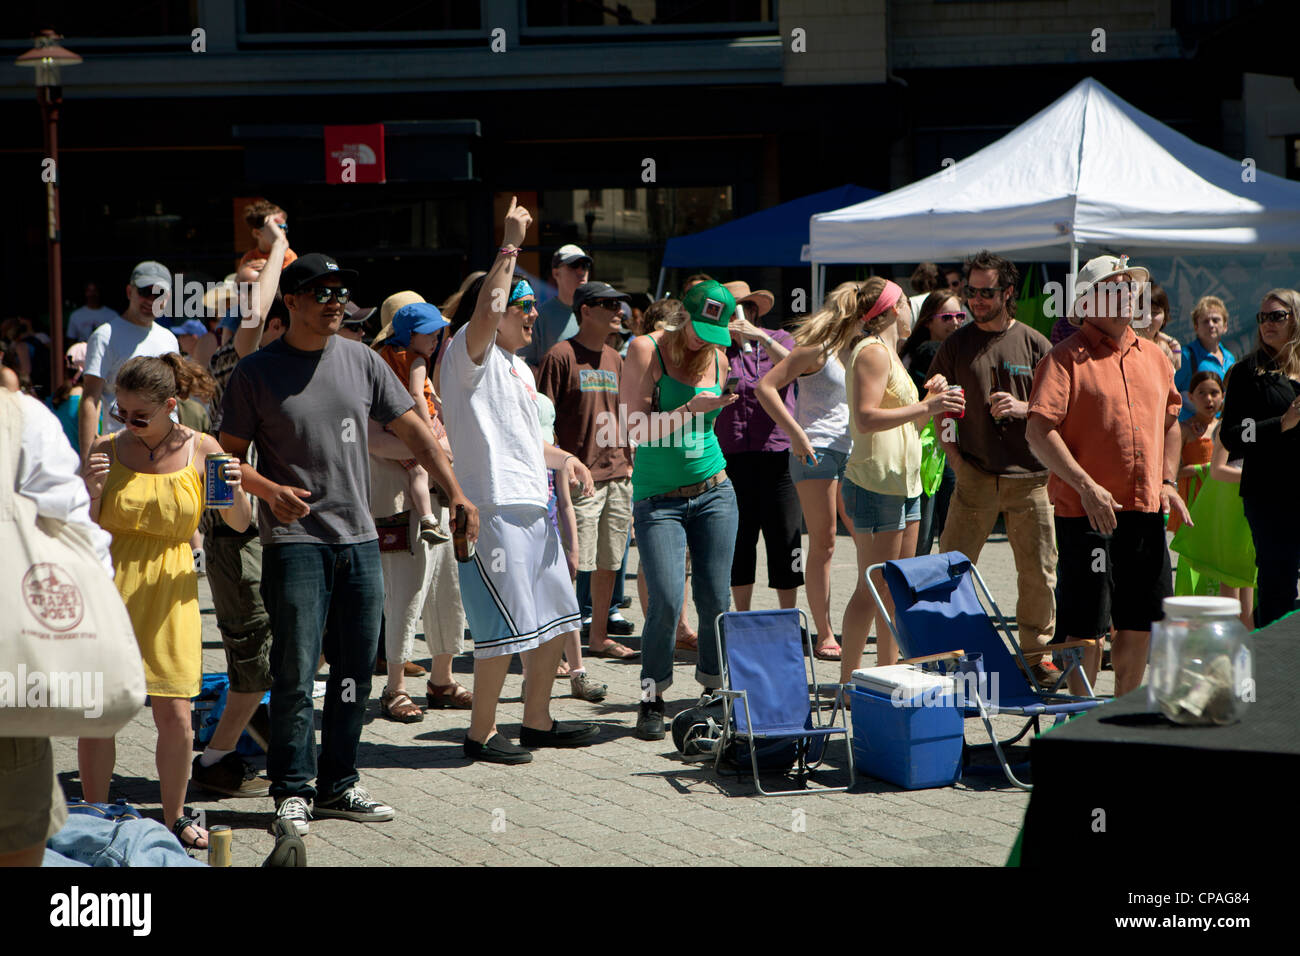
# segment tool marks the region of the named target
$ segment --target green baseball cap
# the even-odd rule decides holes
[[[691,317],[694,331],[705,342],[726,348],[733,342],[728,326],[736,307],[734,296],[721,284],[713,279],[693,285],[682,297],[683,306]]]

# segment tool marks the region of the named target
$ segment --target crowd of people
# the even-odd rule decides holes
[[[165,820],[185,847],[204,848],[208,835],[183,805],[189,779],[221,795],[274,798],[277,823],[304,834],[315,817],[384,822],[396,812],[362,787],[357,755],[373,675],[383,676],[382,716],[413,723],[434,707],[469,711],[462,752],[471,760],[518,765],[540,748],[588,746],[600,738],[598,725],[551,717],[552,680],[567,677],[573,697],[596,703],[609,692],[585,670],[583,655],[640,662],[639,738],[662,740],[675,653],[696,652],[695,680],[709,693],[723,682],[714,617],[753,604],[759,535],[777,604],[793,608],[805,586],[816,658],[839,662],[841,683],[861,666],[874,621],[877,664],[893,664],[900,654],[868,591],[868,566],[941,549],[977,560],[1000,518],[1016,564],[1018,640],[1031,677],[1047,691],[1062,683],[1050,648],[1065,639],[1109,636],[1117,695],[1141,684],[1151,624],[1173,591],[1234,595],[1246,621],[1264,626],[1296,607],[1300,518],[1274,502],[1295,467],[1300,421],[1300,293],[1276,288],[1260,304],[1256,346],[1239,361],[1221,342],[1231,318],[1220,298],[1204,297],[1193,312],[1196,338],[1183,346],[1164,333],[1169,298],[1127,257],[1098,256],[1081,269],[1056,343],[1015,318],[1019,271],[1006,257],[979,251],[958,267],[921,264],[911,292],[880,276],[837,286],[815,313],[783,330],[771,292],[695,274],[677,297],[653,302],[593,279],[594,259],[574,244],[556,250],[549,265],[558,294],[544,303],[516,264],[532,215],[512,201],[495,258],[438,306],[404,290],[365,310],[351,300],[357,274],[325,254],[292,252],[284,210],[260,200],[246,214],[253,241],[206,323],[160,323],[173,275],[157,261],[140,262],[128,277],[126,311],[104,310],[95,285],[69,323],[68,380],[46,403],[81,464],[89,519],[113,536],[109,556],[145,662]],[[229,670],[226,708],[206,749],[191,760],[190,708],[202,675],[195,550],[201,549]],[[85,799],[109,800],[114,741],[83,739],[77,751]],[[830,614],[830,567],[843,522],[859,571],[837,636]],[[523,720],[517,744],[497,729],[497,706],[513,655],[524,662]],[[22,328],[10,328],[3,383],[15,392],[33,383],[41,357]],[[236,753],[238,740],[266,692],[270,693],[266,778]],[[620,612],[631,542],[636,543],[644,624],[639,652],[617,641],[634,630]],[[220,453],[234,506],[208,509],[206,455]],[[431,661],[423,709],[405,689],[420,629]],[[452,674],[467,629],[474,655],[472,688]],[[1103,664],[1100,644],[1083,661],[1090,682]],[[1175,583],[1165,521],[1181,557]],[[317,750],[312,701],[324,693]]]

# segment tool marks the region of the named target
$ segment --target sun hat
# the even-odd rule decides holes
[[[1090,259],[1079,271],[1075,281],[1073,302],[1066,317],[1072,326],[1081,327],[1084,321],[1076,314],[1079,303],[1087,296],[1091,296],[1096,285],[1101,282],[1118,274],[1127,273],[1137,282],[1146,283],[1150,278],[1149,270],[1143,267],[1129,265],[1128,255],[1115,256],[1105,255]]]

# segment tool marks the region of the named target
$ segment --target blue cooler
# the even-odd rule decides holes
[[[858,770],[908,790],[950,786],[961,776],[961,759],[964,742],[964,716],[957,706],[951,678],[924,672],[910,664],[855,670],[849,691],[854,759]]]
[[[194,733],[194,750],[203,750],[211,739],[225,709],[229,686],[229,679],[226,673],[203,674],[200,694],[193,699],[192,722]],[[263,754],[263,749],[245,729],[238,740],[236,752],[242,756],[252,757]],[[260,707],[269,707],[270,696],[268,690],[263,696]],[[258,720],[256,712],[252,720]]]

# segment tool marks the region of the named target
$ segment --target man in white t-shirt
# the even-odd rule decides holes
[[[581,617],[560,542],[547,514],[547,469],[558,470],[557,480],[579,485],[588,496],[594,491],[590,473],[577,457],[544,442],[538,417],[535,383],[530,367],[516,353],[530,343],[536,318],[536,297],[528,281],[514,277],[515,260],[532,216],[513,199],[503,227],[504,243],[490,271],[467,289],[460,308],[473,308],[472,317],[449,343],[440,372],[446,427],[466,496],[478,507],[480,518],[476,555],[458,568],[462,601],[475,646],[474,691],[470,724],[463,746],[467,758],[511,765],[531,761],[527,748],[586,746],[600,735],[596,725],[555,721],[550,714],[551,685],[565,640],[579,629]],[[496,709],[513,654],[520,653],[533,680],[526,685],[519,746],[506,739],[496,728]]]
[[[181,350],[173,333],[155,322],[155,315],[163,313],[172,285],[170,272],[157,261],[145,261],[135,265],[127,289],[128,305],[125,311],[94,330],[88,339],[81,401],[78,411],[78,429],[82,449],[89,450],[99,430],[103,401],[111,410],[115,397],[115,380],[122,365],[131,358],[138,356],[157,356]],[[105,433],[121,430],[123,426],[109,416],[104,416]]]
[[[100,291],[96,283],[92,282],[87,284],[84,295],[85,304],[72,312],[68,320],[66,331],[67,344],[87,341],[94,329],[116,317],[117,313],[110,308],[103,306]]]

